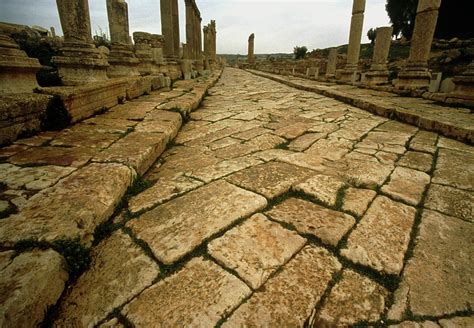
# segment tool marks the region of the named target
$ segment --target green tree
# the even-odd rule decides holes
[[[295,56],[295,59],[304,59],[308,51],[307,47],[305,46],[297,46],[295,47],[293,52]]]
[[[368,30],[367,36],[371,42],[372,45],[374,45],[376,37],[376,30],[372,28]]]
[[[389,17],[391,21],[393,29],[393,35],[397,36],[401,35],[408,39],[410,39],[413,32],[415,18],[416,16],[416,11],[418,0],[387,0],[386,6],[386,10]]]

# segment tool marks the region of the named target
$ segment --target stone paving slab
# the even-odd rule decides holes
[[[119,231],[97,246],[93,251],[91,268],[83,275],[79,279],[68,292],[67,296],[61,301],[60,317],[56,320],[55,325],[65,327],[89,327],[94,326],[107,317],[113,310],[129,301],[154,282],[160,271],[158,265],[152,260],[132,241],[130,237]]]
[[[238,327],[247,326],[258,327],[262,326],[271,327],[301,327],[309,316],[326,289],[334,274],[341,269],[341,264],[327,250],[312,246],[306,246],[288,263],[280,273],[268,281],[264,289],[255,293],[229,317],[222,327]]]
[[[397,167],[391,174],[389,182],[381,188],[381,191],[391,196],[395,199],[403,201],[411,205],[416,206],[420,203],[423,194],[427,186],[430,182],[430,177],[428,174],[415,170],[401,167]]]
[[[248,70],[253,74],[274,80],[295,88],[318,93],[347,103],[369,111],[375,114],[387,117],[393,115],[396,119],[409,124],[414,124],[424,129],[429,129],[443,135],[472,143],[474,142],[474,121],[468,109],[454,108],[438,105],[434,102],[418,98],[407,98],[396,96],[387,97],[388,93],[372,90],[360,89],[356,87],[345,85],[323,83],[295,77],[282,76],[253,70]]]
[[[147,289],[138,297],[124,308],[122,312],[132,324],[138,327],[148,327],[156,325],[171,327],[179,326],[202,327],[211,327],[240,304],[243,299],[250,295],[250,288],[237,278],[227,272],[214,263],[200,258],[194,258],[179,272]]]
[[[474,222],[474,193],[446,186],[434,184],[431,185],[428,191],[427,198],[425,202],[425,207],[452,216],[454,216],[467,221]]]
[[[283,265],[298,251],[304,246],[306,240],[294,232],[284,229],[279,225],[270,221],[263,214],[256,214],[250,218],[240,226],[228,231],[224,236],[209,243],[208,248],[209,253],[220,263],[226,267],[234,271],[253,289],[257,289],[267,280],[270,275]]]
[[[162,205],[142,215],[138,219],[130,221],[127,225],[137,236],[148,244],[156,257],[165,264],[172,264],[193,250],[208,238],[240,219],[248,216],[266,207],[267,203],[265,198],[227,183],[221,180],[207,185]]]

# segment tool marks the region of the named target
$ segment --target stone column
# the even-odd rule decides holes
[[[349,41],[347,53],[347,59],[346,64],[344,68],[341,72],[340,79],[344,81],[353,81],[356,79],[355,75],[357,71],[360,53],[360,46],[362,35],[365,8],[366,0],[353,0],[352,17],[351,21]]]
[[[108,77],[138,76],[140,74],[137,68],[139,61],[135,56],[133,52],[133,47],[129,33],[128,6],[125,0],[107,0],[107,10],[109,25],[111,44],[111,50],[109,56],[109,62],[110,66],[107,70]]]
[[[174,55],[177,57],[179,53],[180,49],[180,40],[179,17],[178,0],[171,0],[172,7],[172,11],[173,41]]]
[[[186,59],[193,59],[194,57],[194,49],[192,45],[194,44],[194,14],[195,16],[193,2],[192,0],[185,0],[186,25],[186,51],[183,51],[183,57]]]
[[[153,55],[151,47],[151,41],[152,37],[150,33],[144,32],[134,32],[133,37],[135,45],[135,54],[139,61],[138,71],[142,75],[149,75],[154,73],[155,71],[153,67]]]
[[[379,27],[376,31],[376,35],[375,46],[372,61],[371,67],[369,71],[366,75],[366,83],[369,85],[374,85],[386,83],[388,82],[388,76],[389,74],[387,65],[387,61],[391,44],[393,28],[391,27]]]
[[[164,54],[166,58],[176,59],[177,55],[175,55],[174,48],[174,43],[173,39],[174,37],[173,26],[173,22],[172,7],[171,0],[160,0],[161,24],[162,34],[165,40],[164,49]]]
[[[211,20],[210,27],[211,25],[211,57],[212,63],[216,63],[216,32],[216,24],[215,20]]]
[[[39,86],[36,79],[36,74],[41,67],[41,66],[37,58],[29,58],[25,52],[21,50],[14,40],[0,31],[0,94],[7,93],[30,93]]]
[[[396,87],[400,89],[412,89],[425,88],[429,86],[430,79],[431,75],[428,69],[428,61],[434,34],[436,27],[441,0],[419,0],[417,10],[414,29],[412,37],[409,58],[404,70],[399,73]]]
[[[252,65],[253,64],[255,63],[254,50],[254,41],[255,37],[253,33],[249,36],[248,43],[248,63]]]
[[[56,35],[55,28],[54,27],[50,27],[51,36],[52,38],[56,38],[57,36]]]
[[[51,58],[58,68],[59,75],[64,85],[78,85],[90,82],[107,80],[106,70],[109,65],[106,58],[103,55],[95,46],[92,38],[89,11],[88,0],[56,0],[62,28],[64,35],[64,42],[63,46],[60,50],[62,55]]]
[[[337,50],[336,48],[332,48],[329,53],[326,70],[326,78],[334,78],[335,76],[337,64]]]
[[[202,60],[203,51],[202,50],[203,45],[202,44],[203,40],[201,32],[202,24],[202,19],[200,15],[199,14],[197,24],[197,29],[196,29],[198,36],[197,40],[198,58],[200,60]]]
[[[151,48],[152,52],[153,62],[156,65],[163,65],[164,63],[163,51],[164,39],[162,35],[152,34],[151,35]]]
[[[210,43],[209,36],[210,38],[209,32],[209,28],[208,26],[204,26],[203,30],[204,48],[204,68],[205,70],[209,70],[210,68]]]

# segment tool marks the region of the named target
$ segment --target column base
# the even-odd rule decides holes
[[[90,44],[66,44],[64,48],[61,48],[62,56],[56,56],[52,58],[53,63],[58,67],[58,72],[62,82],[66,86],[82,85],[92,82],[104,81],[108,79],[106,71],[109,65],[107,59],[103,57],[99,50]]]
[[[378,85],[387,84],[388,82],[389,73],[388,70],[383,70],[381,71],[368,71],[365,75],[365,79],[364,84],[365,84],[369,86],[374,86]]]
[[[360,79],[360,72],[359,72],[355,70],[347,69],[336,70],[336,78],[341,81],[343,82],[347,82],[354,83],[359,81]]]
[[[107,75],[111,78],[118,77],[137,76],[141,75],[138,69],[140,62],[135,56],[132,50],[131,46],[121,45],[112,45],[108,61],[110,65],[107,70]]]
[[[192,79],[192,67],[193,61],[189,59],[184,59],[182,60],[181,61],[181,69],[185,80],[189,80]]]
[[[407,70],[401,71],[398,75],[397,82],[395,83],[395,87],[400,90],[408,90],[421,89],[428,88],[430,83],[431,77],[431,73],[426,69],[421,70]]]
[[[448,94],[448,102],[463,104],[471,107],[474,106],[474,76],[458,76],[452,79],[455,84],[455,90]]]

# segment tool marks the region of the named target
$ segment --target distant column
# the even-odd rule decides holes
[[[253,64],[255,63],[254,50],[254,41],[255,37],[253,33],[249,36],[248,43],[248,62],[249,64]]]
[[[62,55],[53,57],[53,61],[57,66],[60,77],[64,85],[75,85],[84,84],[90,82],[107,80],[106,70],[108,66],[107,58],[104,58],[102,53],[95,47],[92,37],[88,1],[86,0],[56,0],[62,28],[64,35],[64,45],[60,50]]]
[[[335,76],[337,64],[337,50],[336,48],[332,48],[329,53],[327,65],[326,70],[326,78],[334,78]]]
[[[393,28],[391,27],[379,27],[376,31],[376,36],[375,45],[371,67],[369,71],[366,75],[366,83],[369,85],[374,85],[388,82],[388,76],[389,74],[387,65],[387,61],[391,44]]]
[[[430,79],[431,75],[428,69],[428,61],[434,34],[436,27],[441,0],[419,0],[413,33],[411,43],[409,58],[404,70],[399,73],[396,87],[400,89],[411,89],[424,88],[429,86]]]
[[[172,7],[171,0],[160,0],[161,24],[162,34],[165,40],[164,49],[164,54],[166,58],[175,58],[174,43],[173,39],[174,37],[173,28]]]
[[[179,17],[178,0],[171,0],[172,6],[172,10],[173,34],[173,38],[174,56],[177,57],[179,56],[180,46],[180,36],[179,21]]]
[[[348,48],[347,53],[347,59],[346,64],[343,71],[341,71],[341,80],[347,81],[351,81],[354,79],[354,75],[357,71],[360,53],[360,46],[362,35],[365,8],[366,0],[354,0],[353,2],[352,15]]]
[[[211,59],[214,64],[216,61],[216,33],[217,35],[216,28],[216,24],[215,20],[211,20]]]
[[[133,52],[133,47],[129,33],[128,6],[125,0],[107,0],[107,11],[109,23],[109,27],[111,42],[111,50],[109,56],[109,67],[107,70],[108,77],[136,76],[140,74],[137,68],[139,61],[135,56]]]
[[[193,1],[191,0],[185,0],[186,27],[186,51],[183,51],[184,57],[186,59],[194,59],[194,46],[193,48],[195,33],[195,22],[194,24],[195,16]]]

